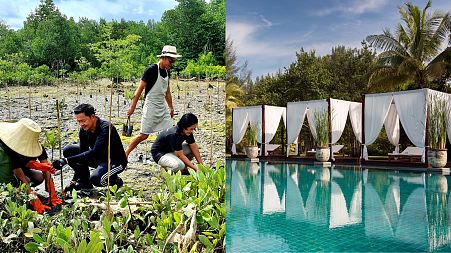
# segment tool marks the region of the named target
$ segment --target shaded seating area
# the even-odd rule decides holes
[[[417,161],[415,160],[421,161],[422,156],[424,152],[424,148],[414,147],[407,147],[405,150],[400,153],[392,152],[393,153],[388,153],[388,159],[389,161],[392,160],[404,159],[409,161],[410,162]]]
[[[344,130],[348,116],[349,115],[353,131],[358,141],[361,142],[362,107],[361,103],[335,99],[324,99],[320,100],[317,100],[294,102],[287,103],[287,147],[291,144],[296,144],[296,154],[297,152],[297,144],[301,129],[306,117],[310,128],[310,130],[315,140],[317,139],[314,116],[316,112],[327,111],[330,116],[330,125],[331,133],[329,138],[331,147],[331,159],[333,159],[333,155],[338,152],[343,148],[343,145],[336,144],[340,139]],[[306,153],[307,156],[314,156],[315,150],[311,150]],[[287,152],[287,158],[289,155]]]
[[[395,152],[388,155],[389,160],[397,158],[406,158],[411,161],[418,157],[419,150],[421,150],[421,162],[426,162],[425,155],[427,151],[426,142],[427,144],[427,130],[426,128],[428,120],[428,104],[433,102],[435,98],[440,97],[450,100],[450,95],[445,93],[425,88],[414,90],[373,94],[366,94],[364,98],[364,110],[363,137],[362,158],[367,161],[369,155],[366,147],[372,144],[377,138],[382,128],[385,127],[388,139],[391,144],[395,146]],[[400,130],[401,125],[410,142],[416,147],[414,154],[412,154],[413,149],[409,149],[406,153],[398,153],[397,148],[399,144]],[[450,125],[448,122],[448,133],[450,133]]]
[[[251,106],[235,108],[232,111],[232,137],[233,141],[232,148],[232,154],[237,155],[236,145],[240,143],[243,139],[247,129],[250,124],[253,124],[257,126],[257,141],[260,145],[260,156],[265,156],[273,154],[276,149],[282,145],[274,144],[269,144],[275,135],[281,119],[283,120],[285,128],[286,126],[286,107],[281,107],[265,105],[259,105],[257,106]]]

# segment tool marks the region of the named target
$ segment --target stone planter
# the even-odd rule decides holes
[[[260,168],[259,163],[255,162],[252,162],[250,165],[249,171],[250,175],[254,176],[258,174]]]
[[[257,158],[259,149],[257,146],[246,146],[245,148],[245,152],[248,158],[253,159]]]
[[[447,179],[445,176],[441,175],[433,175],[435,174],[428,176],[426,181],[427,191],[429,191],[435,193],[441,193],[446,194],[448,191],[448,186]]]
[[[315,157],[317,161],[322,162],[327,162],[329,160],[330,156],[330,148],[328,147],[317,147],[316,150]]]
[[[429,149],[427,153],[427,155],[428,163],[434,168],[442,168],[446,165],[447,161],[447,151],[446,149],[442,150]]]

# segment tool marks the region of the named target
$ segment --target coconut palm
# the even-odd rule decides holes
[[[446,73],[447,65],[451,62],[445,58],[449,57],[450,47],[441,53],[441,47],[443,42],[449,42],[449,35],[451,27],[451,17],[449,12],[445,13],[438,11],[431,14],[426,12],[431,5],[431,1],[429,0],[424,9],[420,11],[418,7],[408,2],[405,7],[400,7],[399,12],[404,25],[398,24],[394,36],[387,28],[381,35],[370,35],[365,39],[374,47],[383,51],[378,56],[380,66],[372,74],[369,81],[369,86],[371,91],[384,90],[400,90],[410,88],[418,88],[429,87],[430,82],[440,78]]]

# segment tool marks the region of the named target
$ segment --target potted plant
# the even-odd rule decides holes
[[[432,167],[437,168],[442,168],[446,165],[447,161],[447,149],[445,148],[446,144],[447,132],[447,119],[449,112],[449,106],[446,98],[431,95],[429,98],[428,108],[429,116],[428,120],[429,120],[428,132],[429,138],[429,146],[427,154],[428,162]]]
[[[330,157],[329,138],[329,119],[328,114],[326,110],[322,110],[324,111],[317,111],[314,113],[315,127],[317,137],[316,140],[317,145],[316,150],[315,157],[317,161],[324,162],[328,161]]]
[[[245,152],[249,159],[255,159],[258,155],[257,137],[257,133],[258,129],[257,125],[251,123],[246,136],[246,141]]]

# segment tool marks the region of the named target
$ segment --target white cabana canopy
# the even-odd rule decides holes
[[[264,144],[268,144],[273,138],[276,132],[281,119],[282,117],[285,127],[286,125],[286,107],[281,107],[265,105],[254,106],[242,107],[234,108],[232,114],[233,120],[232,125],[232,136],[233,140],[232,149],[232,154],[236,154],[236,144],[241,142],[245,134],[247,128],[249,124],[255,124],[260,131],[257,132],[257,139],[258,143]],[[264,134],[262,129],[264,123]]]
[[[414,145],[421,148],[425,148],[426,134],[427,104],[434,97],[446,98],[449,102],[451,98],[450,94],[444,93],[429,89],[418,89],[418,90],[373,94],[369,94],[365,95],[364,107],[364,144],[363,157],[366,161],[368,158],[367,145],[374,143],[384,125],[388,138],[391,143],[396,146],[395,152],[398,148],[400,131],[400,122],[409,139]],[[448,117],[448,139],[451,131]],[[426,161],[424,151],[422,161]]]
[[[287,103],[287,146],[292,143],[298,143],[296,142],[306,115],[314,139],[316,140],[316,133],[314,116],[315,112],[325,111],[329,111],[329,105],[328,100],[324,99],[322,100],[318,100],[295,102],[291,102]],[[362,142],[362,133],[361,129],[362,121],[362,107],[361,103],[347,101],[334,99],[330,99],[331,127],[332,132],[331,134],[332,144],[337,143],[343,133],[347,118],[349,113],[351,121],[352,127],[358,141]]]

